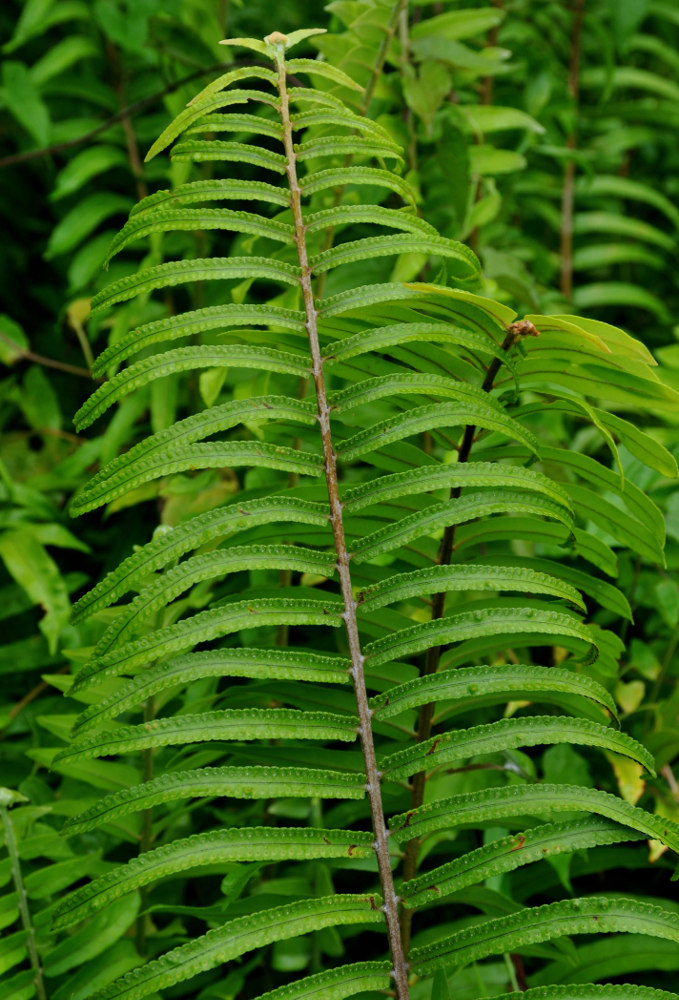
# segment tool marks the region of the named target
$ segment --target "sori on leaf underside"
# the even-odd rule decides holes
[[[157,880],[256,862],[260,891],[204,912],[205,932],[145,961],[96,992],[96,1000],[142,1000],[277,942],[311,934],[329,965],[266,992],[268,1000],[332,999],[385,990],[401,1000],[430,996],[432,977],[448,976],[468,963],[523,951],[533,964],[560,956],[566,934],[635,932],[679,942],[676,910],[644,899],[573,897],[535,906],[514,903],[483,884],[554,856],[650,837],[677,852],[679,827],[598,789],[536,782],[527,748],[561,745],[593,748],[606,761],[628,761],[653,776],[653,757],[621,729],[612,694],[622,642],[590,617],[603,608],[606,622],[629,617],[629,604],[615,586],[617,548],[662,563],[664,530],[661,513],[625,473],[618,447],[667,476],[677,474],[673,456],[624,413],[674,408],[679,397],[654,374],[654,360],[642,344],[605,323],[565,315],[517,318],[513,310],[480,294],[479,262],[467,247],[438,233],[416,213],[416,199],[401,171],[402,153],[386,128],[353,110],[358,85],[328,62],[286,55],[314,31],[228,41],[255,51],[258,63],[228,70],[197,95],[154,143],[149,158],[170,148],[174,160],[206,165],[203,176],[142,200],[111,247],[110,260],[143,238],[166,233],[187,256],[121,272],[91,303],[97,316],[118,305],[134,322],[99,357],[94,371],[107,377],[75,417],[82,429],[131,395],[184,372],[222,372],[211,404],[187,402],[185,416],[145,437],[99,470],[71,503],[74,515],[91,511],[176,476],[229,469],[239,491],[161,531],[127,557],[75,605],[75,617],[100,623],[97,641],[69,691],[86,706],[53,764],[65,772],[90,758],[142,754],[142,780],[85,803],[65,824],[64,835],[100,836],[142,828],[141,853],[66,896],[53,913],[56,930],[76,924],[133,892],[149,907]],[[526,997],[644,1000],[644,987],[598,987],[530,989]],[[313,862],[323,874],[286,897],[267,894],[266,864],[292,874]],[[152,295],[201,281],[203,303],[165,313]],[[436,282],[399,281],[390,268],[410,255],[435,262]],[[193,833],[172,821],[191,800],[218,801]],[[585,424],[599,435],[590,455],[570,448],[570,428]],[[463,831],[500,823],[507,835],[475,847]],[[215,256],[192,256],[195,232],[214,232]]]

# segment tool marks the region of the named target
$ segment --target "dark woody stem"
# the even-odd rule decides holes
[[[336,455],[333,446],[330,422],[330,410],[327,400],[315,305],[305,235],[305,228],[301,203],[301,191],[298,181],[287,90],[284,51],[285,37],[275,32],[265,40],[275,48],[283,130],[283,139],[287,161],[286,170],[289,184],[298,258],[301,270],[301,284],[312,363],[312,371],[317,403],[317,416],[321,433],[325,472],[341,593],[344,606],[343,616],[351,660],[351,669],[359,723],[358,729],[366,776],[366,790],[369,802],[375,839],[374,844],[382,891],[383,905],[392,960],[396,1000],[409,1000],[408,974],[401,939],[398,915],[398,899],[395,892],[389,856],[388,839],[381,796],[380,775],[377,766],[364,673],[365,658],[362,654],[342,514],[342,505],[339,498]]]
[[[508,353],[523,336],[538,336],[538,331],[526,320],[509,325],[500,350]],[[419,837],[409,841],[404,856],[403,877],[406,882],[415,877],[420,846]],[[429,703],[420,707],[416,737],[419,743],[430,738],[435,704]],[[454,550],[456,526],[452,525],[445,529],[436,562],[442,565],[449,564]],[[426,779],[426,772],[419,772],[413,776],[411,794],[411,810],[423,804]],[[458,456],[458,464],[468,462],[476,432],[476,425],[466,425]],[[437,672],[443,647],[439,645],[428,648],[422,675],[426,676]],[[401,928],[404,951],[407,957],[410,945],[413,911],[404,909],[401,913]],[[501,357],[495,357],[489,364],[481,387],[483,391],[490,392],[502,364]],[[446,592],[441,592],[433,595],[431,620],[437,620],[443,617],[445,612]],[[462,491],[459,486],[451,490],[450,499],[457,499]]]

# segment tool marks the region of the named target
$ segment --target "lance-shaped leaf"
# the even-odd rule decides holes
[[[359,356],[410,343],[439,343],[457,345],[482,354],[505,359],[491,339],[475,330],[468,330],[462,327],[444,323],[420,321],[415,322],[391,324],[366,330],[330,343],[324,348],[325,362],[332,365]],[[462,384],[457,387],[459,392],[466,392],[468,396],[473,396],[475,387]],[[482,394],[488,406],[493,406],[494,400],[486,394]],[[476,389],[476,398],[482,397],[481,391]]]
[[[122,726],[112,731],[99,731],[94,735],[82,738],[56,755],[55,762],[74,760],[169,746],[216,740],[301,739],[353,742],[357,737],[357,719],[324,712],[313,712],[290,709],[254,709],[235,709],[159,718],[134,726]]]
[[[567,508],[545,497],[527,492],[498,488],[480,492],[466,493],[460,497],[435,504],[375,531],[357,541],[352,548],[354,559],[364,562],[386,552],[393,551],[424,535],[432,534],[449,525],[459,524],[496,513],[530,514],[535,516],[552,518],[562,523],[570,530],[572,523],[572,516]]]
[[[210,179],[187,182],[172,190],[163,189],[143,199],[132,208],[130,215],[135,215],[156,207],[174,208],[180,205],[226,200],[252,200],[261,201],[285,208],[289,207],[289,195],[279,187],[259,181],[244,180],[236,178],[212,178]],[[105,288],[101,294],[105,294]]]
[[[331,190],[349,185],[382,187],[391,190],[400,195],[414,207],[415,197],[413,190],[407,182],[396,174],[383,169],[352,164],[344,168],[330,168],[314,172],[301,179],[300,184],[303,193],[308,196],[323,191]]]
[[[55,910],[52,925],[55,930],[72,925],[100,910],[119,897],[138,888],[187,870],[231,862],[322,859],[337,858],[369,858],[373,853],[373,837],[370,833],[329,829],[250,827],[217,830],[180,839],[145,853],[71,893]]]
[[[123,608],[119,616],[106,631],[95,647],[95,656],[100,656],[132,636],[150,615],[168,605],[173,599],[199,582],[218,578],[222,579],[230,573],[261,568],[288,570],[330,577],[335,573],[335,555],[290,545],[268,546],[236,546],[203,555],[194,556],[178,566],[169,570],[160,578],[145,588],[135,600]]]
[[[499,820],[514,820],[523,816],[550,816],[554,814],[583,812],[603,816],[653,839],[658,839],[679,854],[679,825],[669,819],[654,815],[627,802],[623,799],[598,789],[566,784],[541,783],[526,785],[513,785],[502,788],[490,788],[438,800],[392,818],[390,824],[393,836],[399,843],[453,826],[495,822]]]
[[[450,731],[390,755],[383,759],[381,767],[394,780],[475,756],[505,751],[512,748],[563,743],[590,746],[611,751],[641,764],[651,775],[655,774],[653,757],[641,744],[624,733],[588,720],[562,718],[554,716],[511,718],[465,730]]]
[[[73,620],[78,621],[114,602],[128,591],[137,587],[149,574],[172,563],[187,552],[213,541],[263,524],[285,522],[296,522],[320,526],[328,525],[328,514],[326,506],[294,497],[268,497],[224,506],[208,511],[157,535],[154,539],[134,552],[77,602],[73,610]]]
[[[572,934],[631,932],[664,938],[679,943],[679,918],[676,913],[652,904],[630,899],[608,899],[604,897],[591,897],[582,899],[573,899],[530,908],[463,929],[433,944],[413,949],[410,960],[420,974],[430,973],[439,968],[459,967],[492,955],[517,951],[524,947]]]
[[[382,961],[355,963],[342,966],[306,977],[258,996],[255,1000],[341,1000],[371,990],[386,991],[391,985],[391,972],[390,963]],[[664,996],[657,1000],[665,1000]]]
[[[246,466],[281,470],[316,477],[323,473],[322,458],[299,450],[258,441],[234,441],[223,443],[198,443],[180,444],[154,455],[97,482],[93,480],[82,488],[71,501],[70,512],[73,516],[82,514],[108,503],[144,483],[180,472]]]
[[[589,817],[581,820],[540,826],[525,832],[501,838],[404,884],[398,890],[407,908],[416,908],[445,898],[462,889],[552,855],[566,854],[579,850],[631,840],[643,839],[644,833],[635,833],[604,818]]]
[[[229,303],[224,305],[211,306],[150,322],[132,331],[110,346],[97,358],[93,367],[93,375],[103,374],[109,366],[116,365],[154,343],[179,339],[213,330],[225,330],[246,325],[270,325],[301,333],[304,329],[303,315],[297,311],[277,306],[250,304]]]
[[[101,657],[90,660],[76,678],[74,690],[91,682],[94,677],[115,676],[148,664],[173,653],[183,652],[200,643],[249,628],[283,624],[340,626],[342,606],[334,595],[327,595],[328,599],[274,598],[237,602],[201,612],[189,618],[159,629],[147,636],[133,640]]]
[[[540,593],[562,598],[574,604],[584,611],[585,606],[577,590],[556,577],[519,566],[481,566],[439,565],[387,578],[361,592],[358,598],[360,610],[364,612],[415,597],[424,597],[430,594],[457,591],[469,592],[496,591],[517,591],[525,593]]]
[[[282,154],[273,152],[258,146],[233,141],[184,139],[172,148],[172,160],[194,162],[213,162],[228,161],[248,164],[280,174],[285,172],[285,158]],[[271,238],[278,238],[272,234]]]
[[[504,994],[493,999],[495,1000],[554,1000],[677,1000],[679,994],[644,986],[629,984],[599,984],[584,983],[570,986],[539,986],[517,993]],[[630,946],[629,939],[624,938],[619,941],[627,950]],[[640,943],[647,944],[640,935]]]
[[[159,289],[199,281],[234,280],[240,278],[260,278],[289,285],[296,285],[299,280],[299,268],[294,265],[265,258],[234,257],[230,258],[216,257],[172,261],[146,268],[110,283],[91,300],[91,316],[97,314],[113,305]]]
[[[149,668],[127,682],[96,704],[89,707],[80,715],[74,727],[74,732],[82,733],[102,722],[113,718],[143,703],[147,698],[178,685],[187,685],[196,680],[209,677],[242,677],[302,681],[313,683],[349,684],[350,662],[340,657],[325,656],[310,652],[285,649],[265,649],[235,648],[193,653],[178,657]]]
[[[255,766],[251,767],[209,767],[169,773],[104,797],[82,813],[68,820],[64,827],[64,833],[69,836],[88,831],[127,815],[167,803],[191,798],[226,797],[254,800],[275,797],[362,799],[365,794],[365,777],[361,774],[309,768]]]
[[[372,895],[350,895],[346,894],[298,901],[235,919],[223,927],[210,930],[205,934],[128,973],[95,995],[94,1000],[137,1000],[223,964],[259,947],[330,926],[345,926],[353,924],[378,924],[384,920],[379,897]]]
[[[587,676],[558,668],[550,668],[528,665],[503,664],[490,666],[470,667],[423,676],[395,687],[372,698],[370,704],[379,719],[391,718],[410,708],[434,702],[445,701],[445,715],[473,709],[480,705],[515,700],[526,700],[559,704],[578,714],[585,714],[596,721],[601,721],[604,714],[602,708],[615,718],[617,714],[614,700],[601,685]],[[594,703],[587,708],[587,702]]]
[[[314,274],[321,274],[340,265],[383,256],[395,256],[405,253],[418,253],[455,260],[462,268],[462,273],[465,278],[479,274],[479,264],[475,254],[463,244],[439,236],[408,234],[391,234],[387,236],[376,236],[343,243],[314,255],[310,262]]]
[[[432,226],[418,217],[402,210],[369,205],[342,205],[335,207],[321,210],[307,216],[306,232],[338,228],[348,225],[358,225],[372,224],[401,230],[405,232],[438,238],[438,233]]]

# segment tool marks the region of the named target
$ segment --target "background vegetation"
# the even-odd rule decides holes
[[[187,180],[190,165],[161,156],[144,165],[145,153],[170,119],[227,63],[248,64],[251,53],[217,47],[220,38],[324,26],[331,33],[306,40],[298,51],[343,69],[366,88],[354,107],[382,126],[407,152],[403,172],[417,193],[417,212],[443,236],[472,246],[483,266],[476,290],[524,314],[581,314],[622,327],[645,344],[660,363],[660,384],[679,390],[677,249],[679,224],[679,10],[664,0],[497,0],[493,3],[393,3],[389,0],[290,1],[282,6],[259,0],[9,0],[1,8],[2,71],[0,83],[1,174],[0,459],[0,725],[3,785],[18,793],[1,807],[8,855],[0,861],[0,920],[7,927],[0,954],[11,1000],[37,995],[56,1000],[86,998],[150,955],[190,938],[221,911],[211,889],[179,880],[144,895],[126,896],[73,933],[49,930],[57,896],[84,876],[101,875],[132,854],[145,830],[133,824],[65,839],[58,830],[91,799],[141,780],[148,762],[141,758],[50,764],[69,736],[77,704],[61,696],[110,619],[70,622],[72,602],[154,534],[265,482],[229,469],[171,476],[138,487],[74,522],[67,513],[68,501],[102,465],[226,391],[240,398],[261,394],[262,384],[218,368],[149,384],[123,401],[103,430],[75,433],[72,416],[98,384],[91,374],[93,356],[138,324],[212,301],[204,283],[87,321],[90,300],[111,280],[132,273],[134,261],[101,268],[112,239],[139,198]],[[673,477],[679,452],[678,412],[672,404],[633,410],[614,401],[658,446],[653,463],[628,440],[609,449],[598,426],[584,428],[565,414],[543,416],[551,433],[601,462],[652,499],[661,511],[668,545],[625,526],[614,539],[594,514],[587,526],[603,544],[596,569],[604,595],[590,619],[624,641],[617,674],[606,681],[626,730],[655,753],[659,778],[647,781],[639,764],[595,759],[568,746],[504,755],[502,766],[527,769],[533,776],[603,789],[679,822],[679,791],[673,769],[678,753],[679,497]],[[528,985],[626,981],[670,990],[679,969],[679,947],[669,941],[604,938],[570,949],[545,949],[529,967]],[[544,884],[545,899],[571,893],[573,884],[615,893],[620,870],[632,869],[639,897],[659,897],[673,913],[679,912],[668,881],[672,867],[660,842],[619,848],[607,876],[605,852],[555,862]],[[210,1000],[253,996],[337,959],[344,945],[329,929],[306,944],[273,945],[266,970],[249,959],[222,978],[209,974],[166,995]],[[259,891],[286,898],[305,885],[333,891],[327,868],[316,861],[302,874],[237,864],[223,873],[222,892],[232,903]],[[427,253],[410,252],[329,275],[319,291],[327,297],[361,281],[447,280]],[[525,986],[523,965],[501,959],[460,970],[421,996],[475,998]],[[153,235],[136,262],[242,251],[244,238],[203,232]],[[215,804],[170,810],[152,834],[159,843],[226,821]],[[284,801],[243,806],[244,823],[318,822],[317,806]],[[22,936],[23,904],[12,886],[9,804],[36,938]],[[486,888],[520,904],[530,893],[529,876],[520,872],[511,882],[488,879]],[[188,689],[182,711],[204,709],[213,691],[201,684]],[[189,608],[208,606],[210,587],[200,584],[187,599]],[[47,986],[35,986],[28,960],[38,954]],[[501,912],[490,895],[480,908],[486,915]],[[233,289],[234,302],[248,295],[246,284]],[[150,920],[136,918],[149,905]]]

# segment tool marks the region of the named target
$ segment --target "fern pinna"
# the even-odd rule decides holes
[[[538,975],[570,953],[563,936],[626,931],[679,943],[676,908],[643,899],[571,895],[568,869],[543,859],[570,856],[574,878],[584,848],[601,847],[602,866],[617,866],[616,844],[650,838],[679,851],[679,827],[597,787],[537,780],[531,746],[585,746],[654,774],[653,759],[641,744],[620,729],[613,690],[622,643],[604,624],[630,615],[626,599],[604,576],[615,576],[615,546],[629,546],[642,557],[662,561],[663,524],[657,509],[619,469],[564,445],[564,429],[589,425],[619,463],[618,445],[669,476],[677,470],[669,453],[633,423],[596,405],[671,408],[678,397],[655,376],[645,348],[610,325],[571,317],[525,317],[464,287],[480,287],[475,255],[416,216],[414,195],[398,171],[402,155],[384,127],[351,111],[352,81],[326,61],[286,58],[286,50],[312,33],[229,41],[253,49],[264,64],[230,70],[202,91],[162,134],[149,156],[173,144],[174,160],[211,164],[211,175],[150,196],[136,207],[110,255],[151,234],[220,230],[236,234],[236,256],[167,261],[115,280],[92,303],[96,311],[187,282],[201,281],[212,303],[146,322],[112,342],[95,364],[108,377],[77,414],[78,428],[87,427],[127,394],[182,371],[229,370],[213,403],[157,431],[103,467],[73,501],[73,513],[89,512],[153,481],[202,469],[240,469],[239,493],[161,532],[132,553],[77,604],[76,613],[106,624],[69,693],[87,703],[55,767],[86,758],[142,752],[144,781],[91,802],[63,828],[68,836],[133,829],[143,852],[67,896],[55,911],[54,928],[68,928],[138,890],[151,914],[155,883],[183,873],[242,869],[258,889],[189,912],[211,928],[170,948],[143,917],[139,948],[153,956],[95,994],[101,1000],[190,995],[224,975],[222,964],[241,957],[239,995],[284,1000],[388,994],[404,998],[447,997],[447,982],[461,967],[496,956],[510,989]],[[262,978],[259,948],[308,934],[315,943],[291,981]],[[438,283],[361,280],[383,260],[410,253],[438,260]],[[548,978],[525,995],[544,998],[670,996],[639,986],[550,987]],[[508,896],[492,886],[535,861],[544,872]],[[265,864],[316,863],[314,878],[277,881]],[[193,834],[177,805],[208,817]],[[472,831],[500,826],[500,836],[476,842]],[[315,298],[315,280],[328,274],[324,298]],[[224,163],[236,163],[244,176],[232,178]]]

